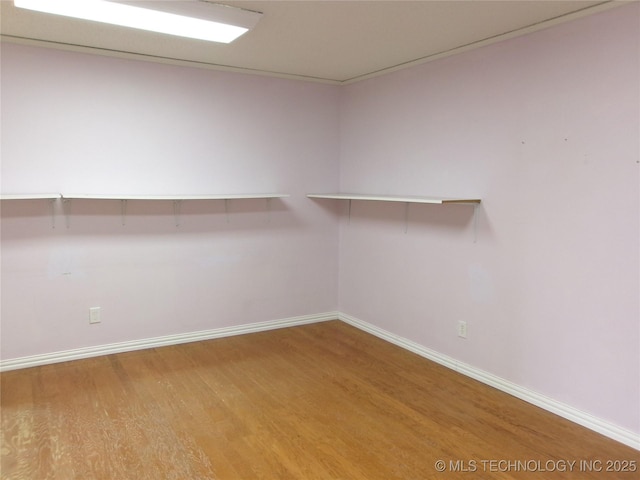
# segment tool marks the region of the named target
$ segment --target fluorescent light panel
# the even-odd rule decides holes
[[[256,24],[263,14],[199,0],[131,1],[81,0],[13,0],[16,7],[48,13],[167,34],[222,43],[229,43],[245,33]],[[143,5],[150,8],[142,8],[136,5]]]

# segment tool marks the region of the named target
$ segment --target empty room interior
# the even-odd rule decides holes
[[[42,1],[2,1],[1,86],[1,478],[6,479],[405,479],[636,478],[640,469],[640,3],[636,1],[180,1],[85,1],[200,19],[240,25],[236,39],[193,38],[105,23],[106,12],[92,18],[31,9]]]

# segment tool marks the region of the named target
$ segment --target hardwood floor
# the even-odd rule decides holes
[[[343,323],[335,321],[273,331],[108,356],[8,372],[1,374],[2,440],[1,479],[158,480],[333,479],[536,479],[595,478],[612,479],[638,478],[638,471],[624,473],[617,470],[640,468],[639,452],[447,369]]]

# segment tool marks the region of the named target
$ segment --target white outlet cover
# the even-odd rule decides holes
[[[458,336],[462,338],[467,338],[467,323],[464,321],[459,321],[457,331],[458,329]]]
[[[89,323],[92,324],[100,323],[101,321],[101,311],[100,307],[90,307],[89,310]]]

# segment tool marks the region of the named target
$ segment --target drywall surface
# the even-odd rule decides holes
[[[341,93],[341,190],[346,192],[483,198],[476,213],[472,206],[411,205],[405,225],[405,205],[353,201],[349,220],[345,204],[340,227],[340,311],[635,432],[640,432],[639,183],[640,164],[638,134],[640,130],[639,4],[623,7],[501,43],[348,86]],[[467,321],[467,339],[458,338],[457,322]]]
[[[52,217],[48,200],[2,201],[2,360],[65,350],[253,323],[335,310],[337,298],[338,225],[334,211],[319,208],[304,197],[307,189],[322,191],[338,188],[338,90],[331,86],[132,61],[2,43],[2,192],[122,193],[127,194],[290,193],[290,198],[269,200],[183,201],[175,212],[173,201],[128,201],[124,218],[119,200],[74,200],[54,203]],[[101,307],[101,323],[89,325],[89,307]]]

